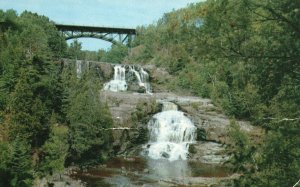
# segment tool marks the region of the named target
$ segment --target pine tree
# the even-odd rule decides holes
[[[0,186],[7,187],[5,186],[20,187],[28,187],[32,186],[34,177],[33,172],[32,162],[30,154],[30,145],[28,144],[18,136],[10,143],[2,141],[0,143],[0,148],[1,152],[0,157],[1,164],[0,165]]]
[[[49,138],[42,147],[43,156],[42,156],[41,160],[42,160],[40,164],[39,165],[39,169],[44,175],[46,174],[50,174],[59,173],[63,171],[64,171],[64,166],[66,158],[68,154],[69,147],[68,140],[68,128],[64,126],[56,124],[53,124],[51,128],[51,132]]]
[[[108,109],[100,100],[99,89],[99,82],[94,78],[98,76],[88,74],[90,75],[86,75],[81,79],[77,79],[73,74],[73,78],[69,79],[74,81],[68,92],[67,107],[67,118],[69,121],[69,127],[71,150],[71,159],[76,160],[82,162],[98,162],[104,159],[106,156],[110,147],[110,130],[105,130],[112,125],[112,119]]]

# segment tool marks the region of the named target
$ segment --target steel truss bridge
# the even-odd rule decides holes
[[[105,27],[85,26],[73,25],[55,24],[56,28],[60,31],[65,38],[66,40],[80,38],[84,38],[84,37],[101,39],[110,42],[114,44],[118,44],[122,43],[123,44],[130,45],[133,38],[136,34],[136,29],[124,28]]]

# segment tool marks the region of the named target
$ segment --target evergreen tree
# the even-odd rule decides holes
[[[299,54],[300,37],[299,33],[300,7],[299,2],[289,0],[277,1],[237,0],[208,0],[208,1],[191,5],[187,8],[174,11],[166,14],[155,24],[145,27],[139,28],[135,44],[138,45],[127,61],[137,63],[152,63],[165,68],[175,77],[167,85],[172,85],[171,89],[179,90],[184,89],[203,97],[210,97],[216,105],[220,106],[229,117],[251,120],[254,125],[258,125],[266,130],[263,140],[266,144],[262,145],[250,141],[248,137],[236,128],[231,135],[234,142],[234,163],[236,171],[244,173],[243,177],[235,184],[239,186],[293,186],[299,179],[299,147],[300,141],[295,135],[299,133],[300,92],[299,88],[300,78]]]
[[[0,186],[27,187],[32,186],[34,177],[33,176],[33,172],[32,161],[30,155],[30,146],[23,140],[17,136],[17,138],[9,144],[5,142],[0,142],[1,153],[0,158],[1,162],[0,169],[0,178],[1,176]]]
[[[65,102],[65,109],[67,114],[67,118],[69,122],[70,145],[71,153],[70,151],[71,160],[75,160],[82,163],[94,162],[98,162],[106,158],[110,148],[110,139],[111,135],[108,128],[112,126],[112,119],[108,109],[101,101],[99,96],[99,83],[97,80],[97,76],[91,72],[84,75],[82,79],[78,79],[73,73],[70,77],[66,77],[71,83],[67,89],[67,99]]]
[[[42,147],[43,155],[43,157],[39,167],[42,172],[42,174],[50,174],[59,173],[63,171],[64,171],[65,162],[68,152],[69,148],[68,139],[68,128],[64,126],[56,124],[53,124],[51,128],[51,132],[49,138]]]
[[[128,53],[128,47],[124,46],[126,45],[118,44],[113,44],[110,50],[104,54],[102,58],[101,57],[101,61],[105,62],[116,63],[121,63],[124,59]],[[99,53],[101,52],[100,50]]]

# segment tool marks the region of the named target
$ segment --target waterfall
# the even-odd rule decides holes
[[[173,110],[177,111],[178,109],[177,105],[171,102],[163,102],[162,112],[163,111]]]
[[[177,159],[187,160],[189,144],[195,142],[195,135],[196,128],[189,118],[186,117],[183,112],[177,110],[177,106],[170,102],[163,102],[163,111],[154,115],[152,119],[148,122],[148,127],[150,134],[150,140],[148,150],[148,157],[155,159],[167,159],[170,161],[179,160]]]
[[[113,80],[109,81],[109,82],[104,84],[104,90],[108,90],[116,92],[121,91],[125,91],[128,89],[128,85],[126,81],[126,69],[125,65],[115,65],[114,68],[114,75]],[[151,94],[151,87],[149,81],[149,75],[143,68],[139,68],[139,69],[134,66],[126,66],[129,67],[129,72],[133,73],[133,75],[137,78],[138,84],[140,87],[144,87],[146,92],[146,93]]]
[[[121,91],[126,91],[128,86],[127,85],[125,78],[125,74],[126,70],[124,66],[119,65],[115,65],[114,68],[114,75],[113,80],[112,80],[109,82],[104,84],[104,90],[108,90],[116,92]]]
[[[145,87],[146,91],[146,93],[151,94],[151,89],[149,81],[149,74],[142,68],[141,67],[140,72],[141,82],[144,87]]]
[[[77,78],[81,78],[82,70],[82,61],[80,60],[76,60],[76,70]]]
[[[149,81],[149,74],[142,68],[141,67],[139,71],[136,70],[134,66],[130,66],[130,71],[133,72],[136,77],[138,81],[138,85],[145,88],[146,93],[151,94],[151,89]]]

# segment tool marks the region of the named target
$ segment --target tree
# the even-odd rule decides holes
[[[80,163],[97,162],[101,161],[106,158],[110,148],[110,131],[106,129],[112,125],[112,119],[109,111],[105,104],[101,102],[98,91],[99,89],[99,83],[96,76],[91,71],[90,74],[85,74],[80,80],[73,74],[66,77],[71,83],[66,91],[67,98],[65,102],[65,108],[67,116],[67,120],[69,121],[70,151],[71,160],[76,161]]]
[[[121,63],[124,59],[126,55],[127,57],[128,52],[128,48],[125,45],[121,44],[113,44],[111,48],[108,52],[105,53],[101,59],[101,61],[113,63]]]
[[[68,139],[68,128],[64,126],[56,124],[53,124],[51,128],[51,132],[49,138],[42,147],[43,156],[41,160],[42,160],[39,167],[43,174],[50,174],[59,173],[63,171],[64,171],[65,166],[64,168],[65,161],[67,157],[69,148]]]
[[[0,169],[0,178],[1,176],[0,186],[10,186],[15,187],[13,186],[27,187],[32,186],[33,182],[33,170],[32,163],[30,155],[30,146],[23,140],[17,136],[17,138],[9,144],[8,142],[0,142],[0,146],[1,152],[0,158],[1,162]]]
[[[81,51],[82,47],[80,42],[77,41],[79,40],[74,40],[70,45],[68,49],[67,55],[68,53],[68,58],[75,59],[79,59],[83,60],[84,58],[84,53]]]
[[[51,114],[54,113],[60,121],[63,119],[61,109],[62,105],[61,100],[61,89],[58,77],[58,72],[53,63],[64,51],[57,42],[61,41],[62,46],[66,45],[65,41],[60,35],[53,22],[44,16],[40,16],[36,14],[25,11],[19,16],[12,10],[5,11],[0,10],[0,105],[0,158],[1,162],[0,167],[0,186],[32,186],[34,175],[33,160],[31,156],[32,153],[38,153],[38,149],[42,146],[49,136]]]
[[[299,32],[300,4],[292,0],[274,1],[244,0],[209,0],[164,15],[156,24],[140,28],[135,42],[138,46],[129,58],[128,62],[139,63],[153,63],[167,69],[175,77],[166,86],[172,85],[172,89],[179,90],[184,89],[201,96],[210,97],[216,105],[221,107],[227,115],[236,118],[251,120],[252,123],[265,129],[264,145],[256,144],[245,135],[235,128],[233,135],[234,147],[235,169],[245,174],[237,183],[237,186],[293,186],[297,181],[299,162],[299,149],[294,145],[300,142],[294,135],[299,133],[300,97],[299,93],[300,75],[299,56],[300,36]]]

